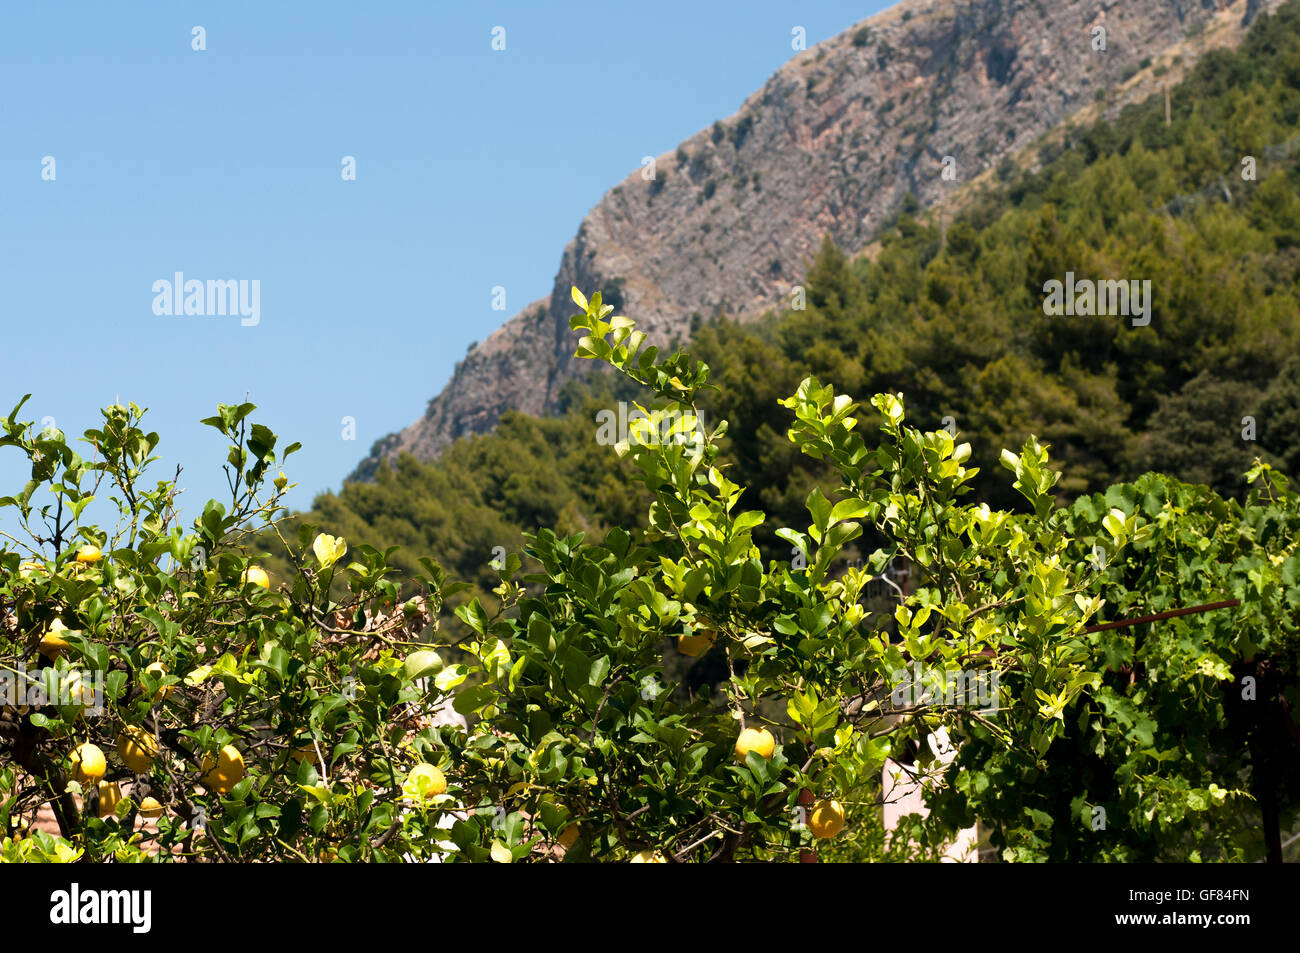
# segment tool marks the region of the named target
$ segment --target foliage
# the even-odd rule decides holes
[[[1139,525],[1132,543],[1106,562],[1096,591],[1119,617],[1132,617],[1238,598],[1241,608],[1178,617],[1132,629],[1111,629],[1088,636],[1099,685],[1060,712],[1062,732],[1039,760],[1021,755],[978,726],[961,750],[935,816],[953,822],[977,813],[1008,860],[1098,861],[1255,860],[1262,854],[1260,825],[1290,828],[1300,797],[1300,762],[1295,753],[1300,656],[1300,504],[1282,476],[1261,465],[1250,473],[1254,483],[1245,504],[1154,474],[1077,501],[1068,515],[1077,558],[1086,558],[1109,513],[1119,511]]]
[[[779,401],[810,375],[848,393],[903,392],[912,419],[927,428],[949,427],[973,447],[974,493],[992,506],[1019,507],[1019,497],[999,478],[998,449],[1020,446],[1031,433],[1051,447],[1065,474],[1055,489],[1064,503],[1153,469],[1239,497],[1246,491],[1240,476],[1257,455],[1292,476],[1299,474],[1300,390],[1285,363],[1296,350],[1300,279],[1300,87],[1300,5],[1290,4],[1258,20],[1238,50],[1210,52],[1172,93],[1173,124],[1165,126],[1163,94],[1094,125],[1055,131],[1043,144],[1041,167],[964,195],[965,206],[947,225],[905,209],[867,255],[853,261],[827,241],[802,280],[808,303],[746,326],[715,319],[695,330],[690,351],[711,366],[720,390],[700,395],[701,416],[732,422],[720,448],[747,492],[746,505],[766,511],[779,526],[799,519],[808,491],[831,476],[822,463],[802,456],[787,439]],[[608,526],[639,526],[645,499],[627,500],[627,468],[593,440],[595,413],[628,397],[607,374],[572,386],[560,417],[541,421],[510,412],[494,434],[463,439],[432,463],[396,462],[395,477],[321,496],[307,518],[377,547],[399,543],[415,552],[437,552],[452,574],[490,590],[492,547],[516,548],[523,535],[545,525],[598,537]],[[1123,317],[1049,317],[1042,312],[1043,282],[1076,277],[1151,280],[1152,324],[1136,329]],[[1257,182],[1241,179],[1243,154],[1257,159]],[[1241,419],[1256,417],[1258,437],[1244,441]],[[759,530],[759,546],[774,556],[779,542]]]
[[[295,573],[276,587],[261,586],[246,546],[256,528],[271,525],[288,479],[267,477],[297,446],[277,450],[277,435],[249,419],[253,405],[225,406],[206,421],[228,439],[229,506],[210,500],[188,532],[177,523],[174,481],[145,482],[159,437],[140,428],[142,413],[135,405],[105,408],[103,425],[84,434],[93,456],[83,459],[57,430],[36,431],[18,418],[21,402],[3,423],[0,445],[19,449],[31,461],[32,479],[18,495],[0,499],[15,511],[30,539],[7,538],[0,560],[0,669],[7,695],[0,717],[0,831],[28,829],[38,804],[53,805],[62,838],[41,833],[4,841],[4,860],[196,858],[243,860],[337,857],[349,860],[431,856],[436,850],[431,804],[411,804],[401,785],[413,765],[442,756],[433,714],[439,691],[407,675],[402,658],[439,611],[443,591],[441,569],[427,563],[427,593],[396,607],[397,587],[383,553],[303,528],[291,552]],[[104,780],[73,774],[72,751],[89,742],[108,755]],[[101,529],[83,517],[96,496],[111,499],[118,517],[112,530]],[[144,797],[157,799],[164,811],[154,824],[136,826]],[[132,734],[149,756],[128,766],[120,742]],[[342,600],[328,596],[334,580],[346,580]],[[125,794],[110,812],[103,798],[118,792]],[[236,751],[243,768],[220,753]]]
[[[727,425],[696,431],[697,396],[708,387],[708,368],[678,353],[662,361],[629,320],[574,291],[580,357],[600,359],[652,390],[657,400],[641,409],[680,421],[681,441],[625,440],[616,450],[633,462],[653,496],[644,537],[613,529],[599,545],[542,531],[529,539],[528,556],[543,568],[505,594],[518,613],[491,613],[474,600],[458,614],[477,636],[470,649],[477,663],[456,668],[457,677],[480,674],[480,685],[457,696],[457,709],[481,717],[466,746],[461,784],[485,807],[509,805],[498,824],[457,825],[452,836],[469,859],[524,851],[531,836],[550,842],[572,823],[581,832],[568,857],[616,860],[652,848],[680,861],[780,858],[807,844],[808,833],[793,824],[801,790],[843,801],[871,829],[884,760],[945,724],[960,733],[982,717],[968,707],[925,705],[894,710],[888,697],[914,659],[944,671],[979,664],[1011,679],[996,733],[1043,751],[1061,729],[1057,713],[1097,678],[1081,666],[1088,652],[1080,630],[1097,603],[1084,596],[1051,491],[1055,477],[1036,441],[1004,459],[1032,512],[1017,516],[959,500],[974,472],[963,466],[971,448],[956,445],[945,431],[923,433],[906,426],[899,397],[881,394],[873,400],[883,419],[880,447],[870,449],[855,431],[855,403],[808,378],[785,403],[796,415],[789,437],[804,453],[826,460],[842,482],[833,499],[816,490],[807,500],[807,529],[777,531],[806,557],[806,566],[762,560],[752,538],[766,517],[739,506],[741,490],[718,464],[717,440]],[[730,669],[724,711],[681,696],[665,680],[660,658],[664,640],[710,632]],[[868,614],[860,602],[863,586],[888,560],[904,554],[919,566],[921,585],[895,613]],[[864,520],[889,542],[862,568],[830,572],[844,545],[862,534]],[[758,723],[785,739],[769,759],[751,751],[739,762],[732,753],[740,729]],[[1119,546],[1128,525],[1115,516],[1113,546]]]
[[[3,658],[8,672],[32,671],[51,697],[6,707],[0,727],[0,819],[22,831],[39,803],[54,804],[63,837],[10,837],[0,848],[4,860],[309,859],[622,860],[649,849],[673,861],[781,860],[810,845],[801,798],[832,798],[848,806],[850,830],[831,856],[935,858],[958,828],[983,820],[1006,860],[1248,857],[1259,851],[1236,806],[1255,798],[1269,824],[1294,807],[1298,772],[1276,736],[1294,728],[1299,508],[1283,477],[1259,463],[1245,504],[1153,475],[1061,508],[1049,456],[1035,438],[1000,459],[1024,505],[1015,513],[975,501],[971,446],[907,425],[900,395],[876,394],[877,446],[862,439],[855,402],[810,376],[782,404],[794,414],[787,438],[834,479],[831,494],[813,488],[802,527],[775,530],[795,558],[765,561],[754,539],[768,517],[747,507],[719,452],[728,423],[701,424],[699,400],[713,389],[708,366],[679,352],[663,359],[628,319],[574,291],[580,357],[601,360],[653,395],[638,426],[612,449],[641,479],[650,502],[643,532],[611,528],[599,543],[545,529],[527,537],[528,574],[515,552],[503,559],[489,605],[475,595],[454,612],[467,633],[455,663],[408,653],[436,631],[444,598],[458,590],[425,558],[421,594],[401,604],[391,556],[300,525],[291,580],[264,588],[246,551],[257,520],[274,530],[284,475],[264,494],[266,475],[291,452],[241,404],[206,420],[229,438],[230,509],[211,501],[188,534],[175,524],[174,483],[142,484],[158,436],[142,431],[138,408],[108,407],[87,463],[54,430],[36,434],[12,412],[2,440],[32,460],[33,482],[0,504],[15,507],[33,545],[0,554]],[[942,732],[960,752],[928,797],[935,811],[888,836],[879,828],[880,775],[887,758],[902,763]],[[1084,630],[1106,603],[1122,614],[1232,594],[1242,612],[1201,624],[1179,620],[1136,640],[1124,630]],[[677,683],[662,660],[682,638],[702,638],[724,665],[721,706]],[[913,567],[914,586],[890,612],[869,608],[865,584],[900,557]],[[78,774],[73,749],[91,742],[110,754],[104,783],[128,786],[114,810],[98,808],[106,788]],[[120,516],[112,536],[80,519],[105,481]],[[943,693],[953,674],[992,680],[990,704]],[[103,712],[54,690],[101,675]],[[771,729],[774,751],[734,754],[741,728]],[[1232,699],[1243,664],[1260,683],[1260,706]],[[846,546],[869,538],[881,543],[862,565],[839,570]],[[123,736],[152,739],[146,764],[132,764]],[[156,826],[135,827],[146,795],[164,806]],[[438,717],[446,693],[468,728]],[[219,767],[234,748],[241,770]],[[1086,826],[1100,806],[1110,824]],[[56,502],[32,504],[43,485]]]
[[[870,256],[851,261],[828,241],[806,276],[807,305],[744,328],[722,320],[698,328],[692,351],[662,358],[630,321],[575,292],[579,353],[617,371],[570,387],[559,418],[507,414],[496,433],[459,442],[431,465],[405,460],[283,522],[284,451],[248,405],[224,406],[208,422],[229,439],[230,504],[210,501],[188,531],[178,523],[175,482],[144,482],[157,442],[135,406],[107,408],[85,460],[57,433],[7,417],[0,442],[28,456],[32,481],[5,499],[28,533],[0,550],[0,670],[61,698],[0,711],[0,860],[334,859],[621,860],[647,848],[679,860],[785,859],[810,842],[797,810],[803,792],[845,803],[850,824],[827,855],[860,859],[933,858],[955,830],[979,818],[1006,860],[1254,859],[1299,802],[1295,749],[1298,502],[1283,473],[1296,473],[1300,390],[1295,363],[1300,171],[1293,148],[1300,123],[1300,10],[1293,4],[1257,24],[1238,53],[1212,52],[1174,93],[1174,123],[1154,101],[1045,145],[1041,169],[993,184],[945,228],[907,205]],[[929,800],[934,812],[888,839],[876,820],[885,758],[905,762],[941,728],[960,752]],[[1043,282],[1066,275],[1151,279],[1152,324],[1135,329],[1122,318],[1050,318],[1041,312]],[[891,697],[919,662],[932,672],[997,675],[996,713],[931,697],[899,707]],[[593,440],[595,412],[648,393],[644,412],[678,421],[668,440],[624,439],[611,450]],[[114,811],[98,817],[101,788],[75,780],[72,749],[89,741],[108,754],[107,782],[126,788]],[[888,612],[868,603],[866,582],[899,557],[912,566],[914,587]],[[1086,631],[1088,622],[1232,599],[1240,607],[1129,628]],[[739,729],[763,725],[778,738],[772,757],[732,753]],[[135,772],[115,750],[131,730],[157,745],[147,770]],[[39,803],[54,805],[63,836],[21,835]],[[433,643],[447,667],[416,676],[406,657]],[[675,643],[685,635],[712,644],[688,673]],[[102,714],[65,689],[89,682],[102,688]],[[112,531],[88,521],[95,497],[117,509]],[[211,770],[228,746],[240,751],[243,777]],[[1259,182],[1234,179],[1243,150],[1259,158]],[[1258,449],[1240,438],[1244,415],[1258,416]],[[143,797],[161,800],[163,817],[140,824]],[[424,554],[436,552],[469,587],[455,584]],[[457,728],[442,706],[449,695],[471,725]],[[276,584],[263,588],[250,568],[270,566]],[[867,408],[845,393],[875,393]]]

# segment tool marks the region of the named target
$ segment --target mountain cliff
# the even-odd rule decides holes
[[[551,295],[526,307],[467,355],[419,421],[377,442],[351,479],[368,479],[380,460],[406,453],[429,460],[460,435],[489,431],[508,408],[541,415],[555,408],[561,386],[590,366],[572,359],[569,288],[603,289],[608,301],[633,316],[657,345],[689,338],[693,314],[754,317],[788,299],[825,235],[850,253],[864,249],[911,193],[923,207],[940,205],[1005,158],[1030,154],[1026,147],[1066,120],[1115,111],[1179,77],[1205,48],[1233,44],[1260,12],[1276,8],[1281,0],[1143,0],[1136,2],[1065,0],[909,0],[793,57],[733,114],[657,158],[651,180],[639,169],[606,194],[589,213],[563,254]]]

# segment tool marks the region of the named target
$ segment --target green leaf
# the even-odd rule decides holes
[[[836,503],[830,514],[830,523],[837,523],[844,520],[854,520],[862,518],[869,512],[870,506],[867,502],[856,499],[845,499]]]
[[[479,685],[467,688],[457,693],[453,700],[453,709],[463,715],[472,714],[492,702],[496,696],[496,691],[489,685]]]
[[[813,521],[809,531],[814,541],[820,544],[829,522],[832,509],[831,504],[822,493],[819,487],[815,487],[806,499],[806,505]]]
[[[468,676],[470,670],[464,665],[458,664],[445,668],[436,675],[434,681],[435,686],[440,692],[445,693],[464,682]]]

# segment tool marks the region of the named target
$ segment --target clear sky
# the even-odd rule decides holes
[[[151,408],[148,420],[163,438],[158,480],[182,464],[186,517],[223,490],[221,437],[197,420],[246,397],[260,407],[254,418],[304,446],[287,471],[299,487],[290,504],[305,508],[318,491],[337,488],[374,440],[417,419],[469,347],[550,288],[564,247],[600,196],[640,164],[733,111],[792,55],[791,30],[802,25],[810,47],[891,4],[882,0],[615,3],[223,2],[40,3],[0,5],[0,415],[28,392],[27,419],[49,419],[71,436],[99,423],[98,408],[119,398]],[[154,283],[180,272],[188,279],[259,281],[259,323],[245,327],[238,316],[156,316]],[[29,475],[14,449],[0,449],[0,496],[19,491]],[[492,287],[506,288],[507,311],[492,311]],[[342,178],[343,156],[355,156],[356,181]],[[493,28],[505,28],[505,51],[492,50]],[[194,26],[203,26],[206,50],[192,50]],[[355,419],[355,440],[344,440],[344,417]]]

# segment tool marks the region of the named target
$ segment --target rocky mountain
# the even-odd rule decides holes
[[[366,479],[380,460],[406,452],[427,460],[460,435],[489,431],[507,408],[543,415],[555,407],[560,387],[591,365],[572,359],[570,286],[605,291],[606,299],[628,314],[660,345],[689,338],[692,315],[721,312],[747,319],[785,302],[826,234],[848,251],[863,250],[911,192],[924,207],[940,206],[1007,157],[1031,155],[1028,147],[1061,123],[1116,109],[1173,81],[1208,47],[1233,44],[1253,19],[1282,0],[908,0],[792,58],[733,114],[656,159],[653,179],[638,170],[608,192],[589,213],[563,254],[551,295],[528,306],[470,352],[419,421],[377,442],[351,478]]]

